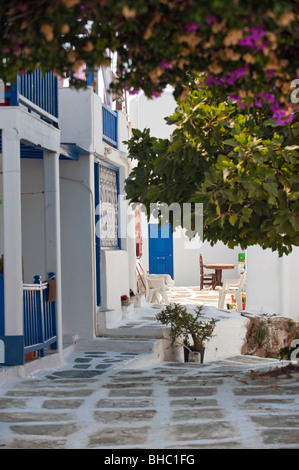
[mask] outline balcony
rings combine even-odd
[[[41,283],[40,276],[35,276],[34,284],[23,284],[23,308],[24,330],[24,353],[27,353],[40,351],[41,357],[44,357],[46,348],[50,346],[56,350],[57,346],[56,305],[55,300],[50,298],[50,289],[49,280]],[[54,274],[50,272],[50,277],[54,280]]]
[[[118,146],[118,134],[117,130],[118,124],[118,118],[117,111],[114,111],[103,103],[102,104],[102,110],[103,132],[103,141],[104,141],[109,144],[115,148],[119,147]]]
[[[15,348],[20,349],[19,356],[23,356],[29,353],[34,353],[35,356],[39,351],[42,358],[45,356],[45,351],[49,346],[53,349],[57,348],[56,304],[55,299],[50,299],[50,289],[49,280],[41,283],[40,276],[35,276],[34,284],[23,284],[23,311],[24,333],[24,342],[20,345],[16,343]],[[0,337],[5,338],[4,313],[4,300],[3,275],[1,272],[0,277]],[[54,281],[54,276],[52,272],[49,277]],[[0,359],[0,364],[6,362]],[[12,337],[13,342],[16,337]]]
[[[18,75],[15,83],[12,86],[2,85],[0,89],[0,106],[21,106],[31,113],[37,115],[41,119],[53,125],[58,126],[58,80],[52,71],[43,75],[39,69],[34,72],[29,74]]]

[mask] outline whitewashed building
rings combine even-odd
[[[126,114],[120,110],[115,110],[104,104],[100,95],[91,87],[79,90],[64,87],[59,89],[61,140],[73,144],[85,150],[72,162],[60,160],[62,271],[62,281],[63,291],[62,300],[64,333],[69,334],[80,333],[80,338],[90,338],[94,335],[104,333],[105,327],[122,317],[121,296],[130,296],[130,290],[136,291],[135,260],[135,238],[126,231],[130,221],[135,216],[129,212],[128,204],[124,196],[124,181],[130,170],[130,162],[127,158],[126,146],[123,142],[129,138],[129,125]]]
[[[107,324],[122,318],[121,295],[129,296],[136,284],[135,271],[135,238],[128,236],[127,228],[130,216],[134,220],[134,214],[130,215],[127,203],[123,201],[124,181],[130,170],[123,141],[128,139],[129,124],[125,113],[104,104],[97,90],[90,86],[80,92],[66,87],[58,89],[58,80],[51,72],[44,77],[38,72],[18,77],[16,85],[1,85],[0,122],[1,151],[0,162],[0,258],[4,259],[3,273],[0,263],[0,365],[20,365],[28,355],[44,356],[47,347],[52,347],[62,360],[64,344],[74,337],[90,339],[102,334]]]
[[[24,352],[40,351],[43,356],[46,347],[50,345],[62,352],[61,307],[60,208],[59,183],[60,133],[58,126],[58,81],[50,72],[43,78],[39,71],[31,75],[18,76],[16,84],[12,86],[2,86],[0,114],[1,145],[0,224],[0,255],[4,256],[2,280],[0,315],[0,335],[4,351],[4,363],[8,365],[20,364],[24,359]],[[56,276],[55,300],[48,302],[49,283],[41,285],[39,281]],[[33,283],[35,275],[39,287],[25,286]],[[41,310],[45,312],[43,317]]]

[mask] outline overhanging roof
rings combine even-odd
[[[61,143],[60,150],[60,160],[72,160],[76,161],[79,159],[79,155],[88,155],[90,152],[84,148],[74,143]],[[43,151],[48,150],[40,146],[37,146],[28,141],[22,140],[20,142],[20,152],[21,158],[30,158],[43,159]],[[0,153],[2,153],[2,132],[0,132]]]

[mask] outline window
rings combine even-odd
[[[118,171],[106,167],[102,165],[99,165],[99,205],[100,239],[101,247],[118,247]]]

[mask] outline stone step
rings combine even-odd
[[[129,337],[125,339],[122,337],[103,337],[90,340],[78,340],[76,344],[76,349],[85,349],[99,351],[97,350],[114,352],[116,351],[128,354],[127,362],[122,366],[128,368],[135,368],[149,366],[161,362],[165,360],[165,348],[163,339],[139,338],[131,338]],[[128,356],[132,353],[132,357]]]
[[[126,337],[128,338],[114,336],[116,337],[104,337],[92,339],[79,339],[76,344],[76,349],[91,349],[107,351],[116,351],[136,353],[144,354],[152,353],[156,346],[159,341],[158,339],[148,338],[144,338]]]

